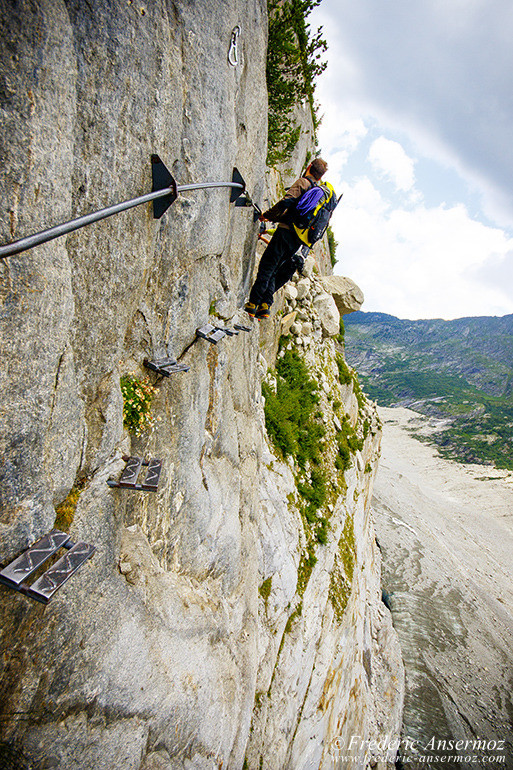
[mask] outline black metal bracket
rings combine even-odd
[[[157,491],[162,468],[162,461],[158,459],[145,460],[139,457],[122,455],[126,464],[125,468],[122,472],[119,480],[108,479],[107,484],[112,488],[124,488],[139,491]],[[142,483],[137,482],[142,466],[147,468],[145,479]]]
[[[232,182],[240,184],[243,186],[241,191],[237,192],[236,188],[232,189],[231,202],[235,202],[235,207],[250,207],[254,208],[253,219],[254,222],[258,221],[262,212],[259,206],[253,202],[246,188],[245,181],[236,168],[233,169]]]
[[[240,173],[235,166],[232,173],[232,189],[230,197],[230,202],[234,202],[242,196],[246,191],[246,185],[245,181]]]
[[[152,169],[152,192],[158,191],[171,188],[172,192],[165,196],[157,199],[153,201],[153,217],[157,219],[161,218],[170,205],[177,199],[177,187],[176,182],[167,168],[158,155],[152,153],[151,157]]]
[[[243,193],[240,197],[236,199],[235,203],[235,207],[243,207],[247,208],[251,207],[254,209],[253,216],[253,221],[256,222],[260,219],[261,210],[251,199],[247,193]]]
[[[47,604],[56,592],[95,552],[95,547],[84,542],[72,543],[69,534],[56,530],[52,530],[37,541],[9,564],[0,571],[0,582],[8,587],[20,592],[41,603]],[[58,552],[61,547],[69,551],[56,562],[33,583],[29,585],[26,581],[52,556]]]

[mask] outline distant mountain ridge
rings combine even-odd
[[[382,313],[358,311],[344,317],[347,360],[358,372],[364,388],[370,396],[384,406],[399,405],[408,406],[444,421],[442,429],[434,438],[443,454],[464,461],[494,463],[499,467],[513,468],[513,315],[498,317],[470,317],[446,321],[442,319],[406,320]]]

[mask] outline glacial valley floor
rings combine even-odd
[[[380,408],[383,430],[382,453],[374,488],[373,509],[377,536],[383,555],[383,586],[388,596],[406,667],[406,695],[402,735],[411,739],[419,754],[402,751],[405,768],[425,767],[428,760],[430,768],[513,767],[513,473],[482,465],[463,465],[441,458],[434,447],[413,437],[412,432],[430,435],[429,419],[408,409]]]

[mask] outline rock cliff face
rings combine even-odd
[[[2,746],[16,746],[42,767],[72,770],[186,768],[304,768],[344,766],[338,755],[352,734],[369,740],[398,733],[403,672],[389,616],[380,600],[379,563],[368,506],[379,446],[379,426],[371,406],[357,401],[353,378],[341,383],[334,343],[314,303],[325,291],[311,272],[303,299],[291,299],[284,313],[302,312],[310,326],[291,332],[313,376],[322,384],[321,403],[328,443],[336,438],[332,425],[345,416],[362,441],[326,505],[327,538],[315,545],[315,564],[304,570],[311,535],[302,515],[294,463],[274,455],[265,430],[261,381],[274,366],[283,316],[214,345],[195,339],[195,330],[208,320],[230,325],[239,317],[254,271],[256,232],[251,210],[230,206],[226,189],[183,193],[160,221],[152,218],[151,206],[142,206],[6,260],[0,265],[2,374],[0,497],[0,558],[4,564],[55,524],[57,507],[73,492],[69,529],[73,539],[95,544],[96,554],[45,607],[2,587],[0,597]],[[179,182],[230,181],[233,166],[238,166],[255,201],[264,198],[266,7],[261,0],[150,3],[1,0],[2,113],[0,190],[2,243],[151,190],[150,155],[158,152]],[[130,373],[155,385],[154,426],[136,437],[124,429],[120,376]],[[123,468],[123,453],[162,458],[163,473],[157,494],[111,489],[106,482]],[[191,367],[163,381],[143,368],[143,359],[167,354]],[[240,24],[237,67],[227,63],[231,32]]]

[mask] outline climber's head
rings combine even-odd
[[[307,173],[310,173],[316,180],[320,180],[326,171],[327,171],[328,165],[322,158],[319,157],[314,159],[307,170]]]

